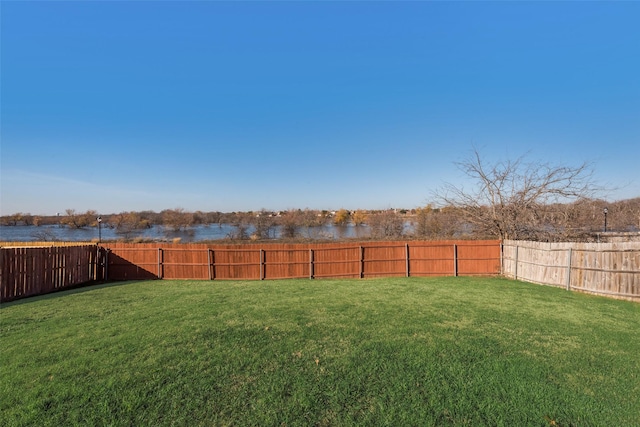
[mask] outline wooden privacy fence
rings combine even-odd
[[[505,276],[528,282],[564,287],[568,290],[574,290],[610,296],[621,299],[640,301],[640,242],[594,243],[550,243],[506,240],[503,244],[502,272]]]
[[[143,244],[115,243],[87,245],[35,247],[0,247],[0,301],[5,302],[20,298],[44,294],[96,281],[112,280],[163,279],[210,279],[260,280],[284,278],[361,278],[399,276],[496,275],[500,273],[500,241],[386,242],[311,244],[252,244],[242,245],[172,244],[165,243]]]
[[[495,275],[500,274],[500,242],[496,240],[486,241],[448,241],[430,242],[426,241],[311,244],[253,244],[241,245],[177,244],[144,244],[110,243],[101,245],[105,252],[105,279],[112,280],[147,279],[202,279],[213,280],[226,279],[257,280],[291,278],[360,278],[400,276]]]
[[[80,246],[19,247],[6,247],[0,248],[0,301],[5,302],[20,298],[44,294],[87,283],[102,277],[98,261],[99,251],[96,245],[84,245]]]

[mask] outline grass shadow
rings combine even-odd
[[[115,281],[92,283],[82,284],[71,288],[67,288],[40,295],[21,298],[16,300],[0,303],[0,310],[9,307],[31,303],[39,301],[64,297],[69,295],[82,293],[105,288],[124,286],[138,282],[145,281],[147,280],[130,280],[126,281]]]

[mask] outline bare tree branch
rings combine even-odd
[[[466,221],[473,227],[476,234],[497,237],[504,239],[548,239],[551,231],[558,231],[556,225],[549,220],[554,216],[548,212],[554,204],[566,204],[592,197],[602,190],[594,184],[592,166],[586,162],[576,167],[536,162],[527,162],[524,156],[511,160],[498,161],[492,164],[485,161],[481,153],[474,147],[471,156],[455,165],[476,184],[470,190],[448,183],[436,192],[435,197],[442,204],[459,208],[464,212]]]

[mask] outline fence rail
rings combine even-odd
[[[640,301],[640,242],[592,243],[549,243],[522,241],[504,241],[502,269],[504,275],[515,279],[535,283],[562,287],[568,290],[575,290],[629,300]]]

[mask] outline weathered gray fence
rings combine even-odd
[[[502,259],[502,273],[507,277],[534,283],[563,287],[569,290],[574,290],[631,300],[640,301],[640,242],[592,243],[554,243],[507,240],[503,242]]]

